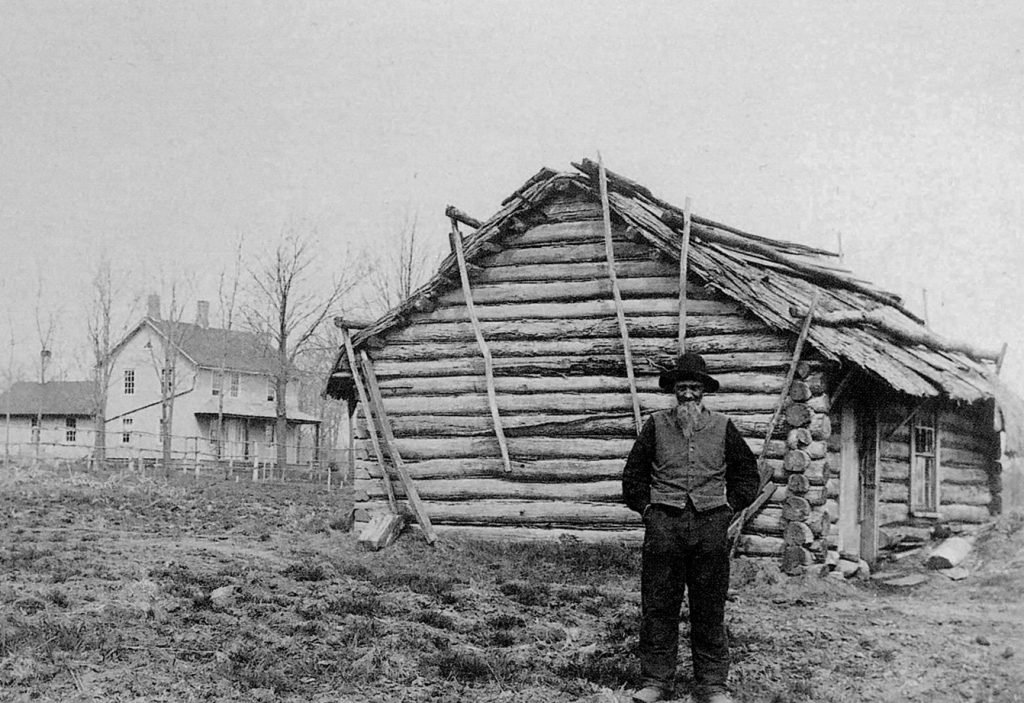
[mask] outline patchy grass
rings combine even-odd
[[[10,699],[66,700],[395,701],[421,702],[616,701],[616,691],[638,685],[639,547],[583,544],[568,540],[545,545],[442,541],[432,548],[410,533],[382,553],[360,552],[353,535],[337,532],[351,506],[319,486],[141,480],[129,475],[111,479],[61,471],[60,476],[26,473],[0,479],[0,687]],[[1024,681],[1019,665],[1024,639],[1016,625],[1024,616],[1019,594],[1024,586],[1024,519],[1007,517],[980,537],[967,580],[953,583],[940,577],[909,594],[813,577],[785,578],[771,560],[734,561],[728,620],[733,658],[732,681],[736,701],[868,703],[895,700],[1019,700]],[[692,685],[686,636],[689,626],[684,605],[677,691],[684,697]],[[214,603],[209,594],[225,584],[234,586],[232,598]]]

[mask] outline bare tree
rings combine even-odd
[[[8,349],[4,373],[3,386],[6,391],[5,418],[4,463],[5,469],[10,467],[10,434],[11,412],[11,393],[14,383],[23,379],[23,370],[15,362],[16,338],[15,329],[10,306],[7,310],[8,338]]]
[[[40,270],[38,281],[34,313],[34,317],[40,351],[39,356],[39,381],[41,385],[46,385],[47,373],[52,357],[52,348],[54,335],[58,325],[59,317],[59,311],[52,310],[44,311],[43,295],[44,285],[44,280]],[[39,393],[40,404],[37,408],[36,421],[32,439],[35,445],[35,459],[39,461],[42,432],[42,393]]]
[[[161,410],[160,431],[162,462],[165,478],[170,477],[173,454],[173,421],[175,400],[183,387],[182,380],[177,372],[178,362],[183,347],[193,333],[193,327],[183,322],[185,306],[182,302],[179,283],[175,281],[169,285],[170,296],[166,314],[153,322],[158,328],[161,342],[159,351],[151,347],[150,352],[151,362],[159,380],[161,394],[160,405]]]
[[[94,376],[93,407],[95,428],[94,449],[94,460],[101,465],[106,459],[106,409],[113,372],[113,348],[117,341],[127,333],[132,314],[133,302],[119,315],[117,311],[118,302],[127,300],[123,290],[123,279],[115,278],[109,257],[102,252],[91,276],[91,296],[88,301],[86,310],[87,332],[92,354],[92,363]]]
[[[360,279],[360,274],[350,261],[337,261],[329,279],[317,266],[315,230],[301,230],[293,226],[284,228],[276,248],[249,268],[253,288],[252,299],[246,307],[245,314],[249,327],[269,343],[274,361],[276,432],[276,456],[279,470],[283,470],[287,457],[287,392],[289,381],[296,377],[295,360],[311,343],[317,330],[336,312],[343,299]]]
[[[242,257],[244,238],[240,235],[237,240],[234,255],[232,272],[228,280],[226,271],[221,272],[218,283],[218,294],[221,317],[221,357],[216,382],[220,389],[218,396],[218,407],[216,431],[216,457],[219,461],[223,456],[224,430],[224,380],[226,373],[227,359],[230,333],[233,327],[238,291],[241,279]]]
[[[381,315],[407,298],[424,282],[440,258],[440,249],[424,240],[418,229],[418,214],[404,214],[401,225],[381,242],[367,278],[368,288],[364,294],[367,309],[374,315]]]

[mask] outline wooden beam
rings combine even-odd
[[[631,395],[636,431],[638,435],[642,427],[642,418],[633,367],[633,363],[621,294],[618,286],[616,274],[606,173],[599,153],[599,177],[601,201],[605,232],[605,247],[608,276],[610,280],[618,325],[624,348],[625,367]],[[685,295],[685,281],[681,281],[682,295]]]
[[[1005,359],[1008,348],[1008,344],[1003,342],[1000,352],[996,361],[996,375],[999,375],[1000,372]]]
[[[905,342],[923,345],[936,350],[962,353],[979,360],[999,360],[1001,352],[983,348],[964,342],[958,342],[944,338],[926,329],[914,329],[898,326],[889,320],[878,310],[867,311],[855,310],[847,311],[823,312],[815,314],[815,322],[828,326],[841,326],[864,325],[875,327]],[[790,309],[790,314],[795,317],[803,317],[807,311],[793,305]]]
[[[498,407],[494,378],[493,363],[489,348],[483,336],[473,303],[471,286],[462,244],[462,237],[456,220],[452,218],[450,238],[456,256],[467,314],[470,319],[476,341],[484,360],[484,371],[490,412],[503,463],[507,472],[512,470],[511,461]]]
[[[777,406],[768,427],[765,440],[758,463],[761,485],[761,489],[755,500],[735,517],[729,528],[728,536],[731,544],[731,552],[735,551],[738,537],[743,527],[753,514],[757,512],[771,496],[775,488],[771,481],[771,472],[766,470],[767,449],[778,421],[782,415],[785,403],[797,370],[819,298],[819,292],[815,291],[795,346],[789,369],[780,394]]]
[[[691,199],[687,197],[684,204],[684,226],[681,240],[679,266],[679,315],[678,351],[681,356],[685,351],[687,299],[687,274],[688,254],[691,225]]]
[[[370,360],[365,351],[361,351],[362,370],[366,379],[370,402],[372,403],[374,416],[384,440],[384,445],[398,474],[410,507],[429,544],[433,544],[437,538],[426,510],[400,455],[389,421],[385,413],[378,383]],[[373,425],[372,421],[367,425]]]
[[[448,205],[445,210],[445,214],[448,218],[459,222],[475,229],[479,229],[483,223],[479,220],[468,215],[452,205]]]
[[[388,502],[392,512],[397,515],[398,511],[393,488],[378,435],[370,414],[371,410],[370,401],[358,370],[359,368],[349,332],[346,327],[339,325],[342,338],[348,360],[351,373],[361,403],[364,409],[372,445],[380,468],[384,485],[387,492]]]

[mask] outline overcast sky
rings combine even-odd
[[[1004,375],[1024,390],[1024,295],[1018,282],[1024,261],[1024,10],[1019,2],[813,3],[289,2],[4,2],[0,3],[0,291],[16,333],[18,359],[29,369],[38,351],[32,315],[37,281],[44,280],[44,305],[62,310],[57,362],[81,378],[82,310],[90,268],[104,248],[140,294],[186,271],[195,271],[195,297],[216,299],[216,273],[230,264],[233,240],[243,232],[250,248],[267,247],[286,222],[312,223],[321,234],[322,256],[342,268],[346,251],[373,244],[414,213],[424,234],[443,244],[448,202],[482,219],[541,165],[568,171],[571,161],[601,152],[608,167],[642,182],[669,202],[692,197],[696,213],[758,233],[835,249],[840,232],[847,266],[905,298],[919,312],[926,288],[929,318],[938,332],[990,346],[1011,345]]]

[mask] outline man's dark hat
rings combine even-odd
[[[712,393],[717,391],[720,383],[706,373],[706,363],[701,355],[693,352],[686,352],[678,357],[676,367],[662,372],[659,379],[659,386],[663,391],[672,392],[676,382],[683,380],[695,380],[704,383],[705,392]]]

